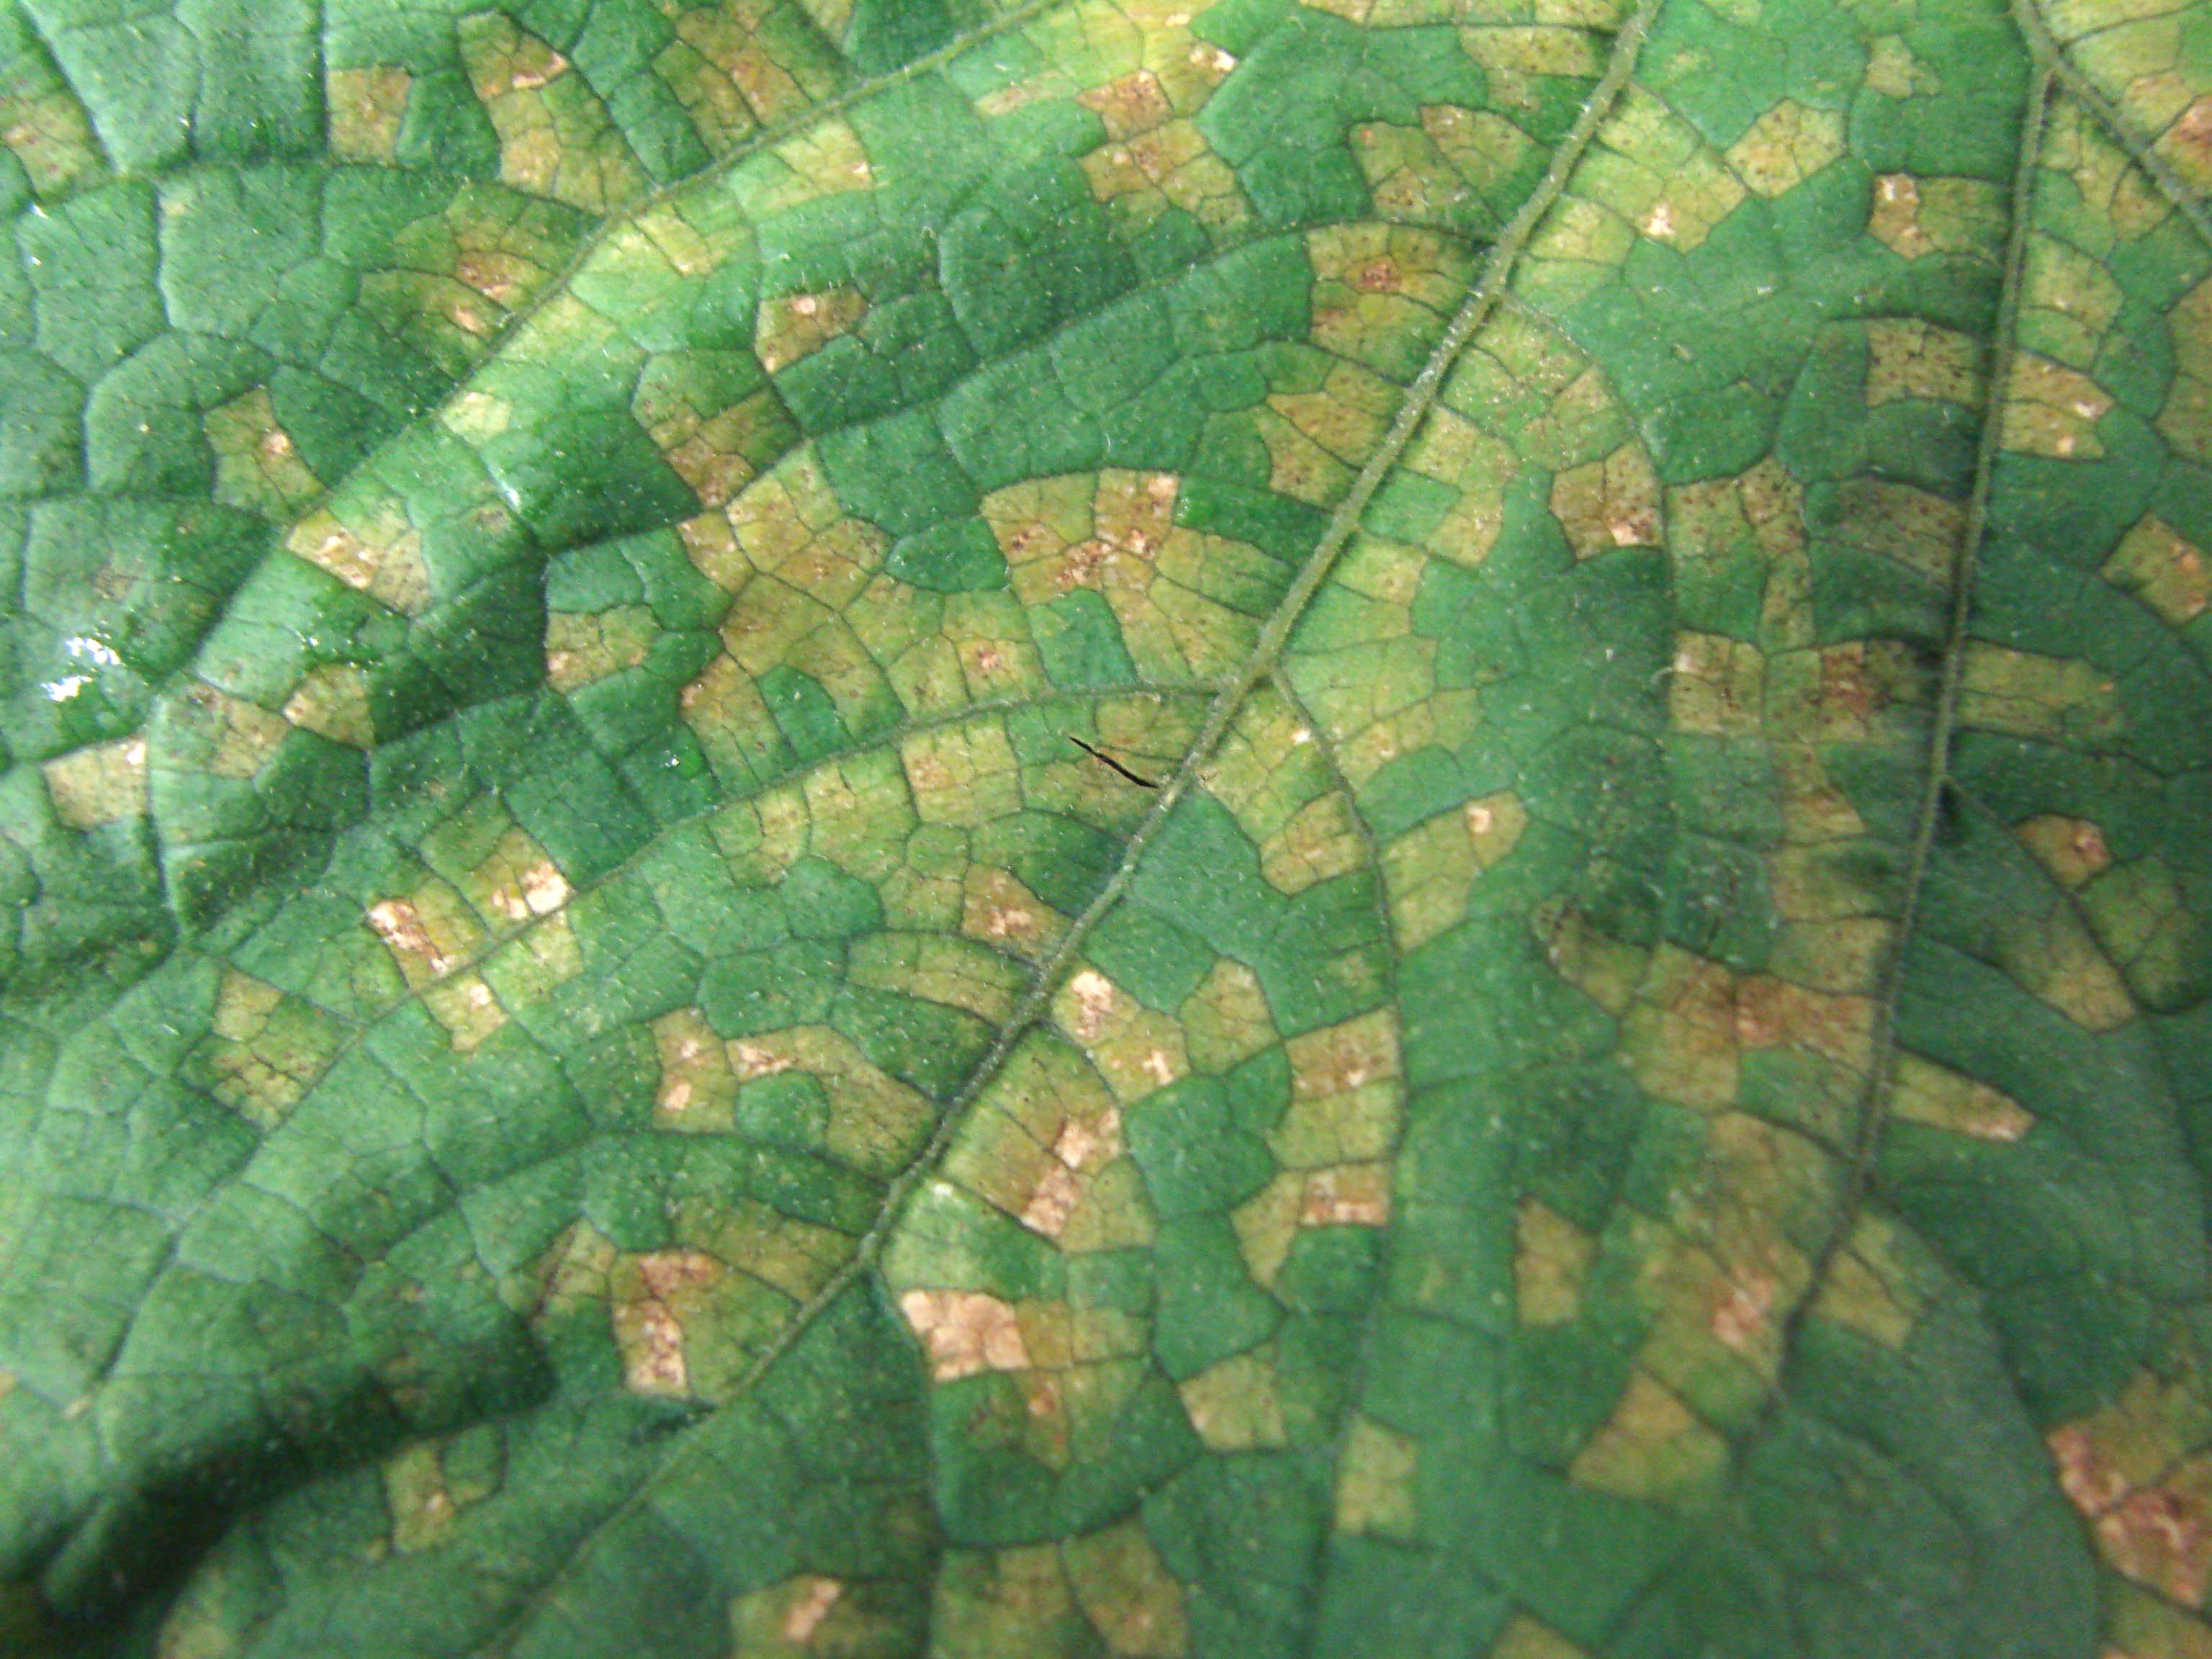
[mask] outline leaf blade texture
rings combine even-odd
[[[0,871],[16,920],[0,951],[0,1638],[29,1654],[563,1659],[659,1656],[2173,1656],[2212,1649],[2205,1157],[2212,401],[2212,11],[2205,6],[1298,0],[677,0],[552,7],[24,4],[0,31],[0,143],[17,253],[0,289],[9,400],[0,478],[9,583]]]

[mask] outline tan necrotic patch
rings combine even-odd
[[[644,192],[649,181],[599,94],[562,53],[498,11],[463,17],[458,26],[461,55],[477,97],[483,103],[500,139],[501,181],[592,213],[605,212]]]

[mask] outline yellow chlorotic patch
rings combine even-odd
[[[2201,1381],[2185,1370],[2169,1374],[2147,1368],[2137,1372],[2118,1399],[2085,1417],[2058,1426],[2045,1436],[2063,1491],[2088,1522],[2104,1560],[2122,1576],[2188,1608],[2200,1607],[2212,1582],[2212,1421],[2207,1418]]]
[[[593,213],[606,211],[645,191],[649,181],[599,97],[563,55],[497,11],[464,17],[459,26],[460,51],[477,97],[483,103],[500,139],[501,181]]]
[[[1063,1542],[1060,1553],[1076,1602],[1115,1659],[1182,1659],[1189,1652],[1190,1638],[1182,1586],[1166,1569],[1139,1522],[1133,1520]]]
[[[309,671],[295,687],[283,708],[283,718],[292,725],[338,743],[360,749],[374,748],[375,740],[368,679],[362,670],[353,664],[329,664]]]
[[[1763,197],[1774,198],[1787,193],[1838,160],[1844,152],[1844,118],[1840,112],[1810,108],[1787,99],[1763,113],[1726,153],[1730,167],[1750,189]]]
[[[210,1034],[197,1055],[214,1097],[265,1132],[282,1122],[336,1056],[341,1036],[337,1023],[311,1005],[270,984],[233,969],[226,969],[217,992]]]
[[[1631,443],[1604,459],[1569,469],[1555,477],[1550,496],[1551,511],[1559,521],[1578,560],[1624,548],[1662,545],[1660,486],[1643,447]]]
[[[1990,1142],[2008,1143],[2020,1139],[2033,1126],[2034,1118],[2013,1098],[1966,1075],[1909,1053],[1898,1055],[1890,1086],[1888,1111],[1897,1118]]]
[[[2022,652],[1980,641],[1971,641],[1967,647],[1959,710],[1960,722],[1967,727],[2050,741],[2094,743],[2107,740],[2119,734],[2121,718],[2116,685],[2102,671],[2087,661]]]
[[[2001,189],[1986,180],[1947,177],[1923,178],[1905,173],[1883,174],[1876,179],[1869,233],[1900,256],[1913,260],[1933,254],[1972,255],[1995,264],[2001,258],[2005,240],[2006,210]]]
[[[2024,352],[2014,358],[2007,387],[2002,419],[2002,441],[2007,449],[2056,459],[2092,459],[2104,454],[2104,447],[2095,434],[2096,424],[2112,407],[2112,399],[2088,376],[2045,357]]]
[[[1419,1449],[1413,1441],[1363,1415],[1353,1418],[1346,1434],[1338,1469],[1335,1524],[1340,1533],[1407,1538],[1413,1535],[1417,1522],[1417,1499],[1413,1483]]]
[[[2195,620],[2212,604],[2212,571],[2208,571],[2205,552],[2154,515],[2147,516],[2131,527],[2099,573],[2107,580],[2130,592],[2171,626],[2179,627]]]
[[[1518,1210],[1514,1268],[1518,1321],[1524,1326],[1540,1327],[1570,1322],[1579,1316],[1583,1284],[1597,1255],[1597,1239],[1537,1200],[1524,1200]]]
[[[1679,1504],[1714,1485],[1729,1466],[1728,1444],[1714,1429],[1698,1420],[1680,1399],[1641,1371],[1632,1374],[1607,1423],[1577,1452],[1568,1472],[1575,1484],[1640,1501],[1665,1500]]]
[[[296,525],[285,540],[288,550],[404,615],[416,615],[428,608],[430,599],[428,572],[422,560],[420,538],[396,501],[378,504],[367,514],[343,522],[332,509],[317,511]]]
[[[820,349],[831,340],[849,333],[864,317],[867,303],[857,289],[842,284],[815,291],[793,294],[762,301],[757,319],[754,351],[764,368],[774,374]]]
[[[145,815],[148,809],[147,750],[144,738],[134,737],[74,750],[44,763],[40,769],[56,818],[66,827],[82,831]]]
[[[273,756],[292,727],[283,717],[198,680],[186,687],[174,705],[173,731],[178,740],[170,765],[204,770],[221,778],[240,780],[253,778]]]
[[[1870,356],[1866,387],[1866,403],[1874,409],[1899,398],[1932,398],[1978,410],[1984,398],[1984,383],[1979,367],[1979,347],[1970,337],[1914,319],[1881,319],[1866,325]]]
[[[1231,1452],[1278,1447],[1287,1443],[1284,1413],[1272,1352],[1265,1350],[1229,1357],[1180,1384],[1180,1394],[1192,1428],[1211,1451]]]
[[[875,180],[864,145],[850,125],[838,119],[815,124],[803,133],[774,146],[769,151],[738,167],[729,178],[730,187],[748,212],[757,216],[781,212],[827,196],[871,190]]]
[[[388,166],[395,163],[413,80],[407,70],[392,64],[328,70],[325,82],[331,154],[342,161]]]
[[[323,493],[323,485],[299,456],[289,436],[278,423],[267,387],[257,387],[239,398],[208,411],[202,426],[216,461],[215,499],[273,520],[284,520]]]

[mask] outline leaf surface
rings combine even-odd
[[[0,181],[17,257],[2,263],[0,882],[16,918],[0,949],[0,1642],[31,1654],[540,1659],[1804,1656],[2167,1659],[2212,1651],[2212,1394],[2204,1135],[2212,1132],[2212,6],[1935,0],[615,0],[465,5],[16,3],[0,23]]]

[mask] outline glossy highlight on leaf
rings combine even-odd
[[[2203,1659],[2212,1620],[2212,6],[2204,0],[0,0],[0,1654],[112,1659]]]

